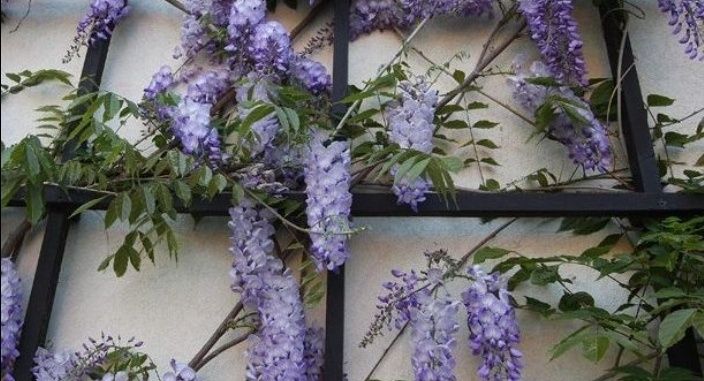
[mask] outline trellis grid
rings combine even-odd
[[[622,99],[622,130],[635,191],[626,193],[480,193],[458,191],[456,207],[450,208],[439,198],[430,198],[418,207],[417,213],[397,203],[392,193],[353,193],[352,216],[412,217],[417,216],[467,217],[531,217],[616,216],[633,218],[663,216],[687,216],[704,213],[704,196],[663,192],[650,134],[630,41],[621,29],[622,21],[616,11],[618,6],[613,0],[601,3],[599,9],[610,66],[614,77],[618,77],[619,58],[623,67],[631,67],[621,79]],[[30,381],[34,353],[45,341],[67,237],[71,221],[69,217],[75,209],[98,196],[90,191],[72,190],[67,192],[56,187],[49,186],[44,190],[47,209],[46,231],[43,239],[19,346],[20,355],[15,365],[15,380]],[[326,304],[326,328],[324,380],[344,380],[343,363],[345,284],[343,266],[335,273],[328,273]],[[333,100],[342,100],[348,88],[349,28],[349,0],[334,0]],[[87,50],[79,86],[79,95],[98,91],[107,55],[110,40],[99,40]],[[694,334],[691,327],[684,339],[668,350],[668,359],[671,365],[691,370],[694,374],[701,375],[701,368]],[[226,194],[221,194],[210,200],[196,200],[188,207],[176,206],[180,213],[196,213],[203,216],[226,216],[232,198]],[[62,154],[63,161],[71,158],[75,147],[69,144]],[[111,199],[105,199],[91,208],[105,211]],[[23,198],[17,197],[10,202],[9,206],[24,206]],[[303,201],[305,195],[293,192],[289,197]],[[337,104],[333,114],[341,114],[343,105]]]

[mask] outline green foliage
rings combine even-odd
[[[5,76],[15,84],[10,85],[4,84],[0,85],[2,89],[2,95],[8,94],[16,94],[24,90],[29,87],[33,87],[49,81],[57,81],[69,86],[73,86],[70,80],[71,76],[72,75],[64,71],[53,69],[45,69],[34,72],[27,70],[17,73],[6,73]]]
[[[597,245],[587,249],[579,256],[560,255],[549,257],[530,258],[501,249],[489,248],[484,256],[504,258],[493,270],[510,274],[509,290],[528,282],[538,286],[554,285],[563,289],[563,296],[557,301],[544,301],[527,295],[520,307],[553,320],[578,320],[586,324],[563,339],[552,348],[550,357],[555,358],[575,348],[580,348],[585,358],[595,362],[601,360],[610,346],[615,345],[621,350],[631,352],[643,360],[646,353],[662,354],[681,339],[688,328],[702,332],[704,327],[704,216],[684,220],[669,218],[646,223],[638,242],[630,252],[610,254],[623,235],[615,234],[607,236]],[[576,291],[567,286],[571,281],[560,276],[560,269],[565,265],[589,267],[598,273],[597,279],[607,278],[627,292],[628,298],[612,312],[596,306],[594,297],[585,291]],[[637,367],[617,368],[617,374],[623,374],[624,380],[661,380],[663,374],[670,374],[677,379],[690,379],[688,374],[673,370],[653,375]],[[564,219],[560,230],[569,230],[577,234],[591,234],[604,228],[602,219]],[[660,322],[654,330],[649,324],[654,321]]]

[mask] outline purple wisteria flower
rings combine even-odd
[[[209,70],[198,76],[188,87],[187,92],[173,112],[173,118],[171,126],[172,135],[179,141],[184,152],[200,158],[207,158],[210,165],[216,165],[220,163],[226,158],[221,149],[221,141],[217,130],[212,126],[210,113],[213,105],[230,84],[227,72],[219,70]]]
[[[489,381],[497,381],[501,380],[516,381],[521,380],[522,354],[517,347],[520,340],[519,330],[514,310],[509,301],[508,294],[504,284],[496,273],[489,275],[483,272],[479,266],[469,268],[468,273],[474,280],[471,286],[462,294],[463,302],[467,310],[468,317],[467,321],[470,333],[469,345],[474,355],[479,356],[482,361],[477,373],[482,380]]]
[[[208,38],[205,27],[199,22],[199,17],[192,14],[189,14],[184,17],[181,27],[180,45],[176,47],[173,54],[173,58],[182,58],[180,57],[190,58],[194,57],[208,42]]]
[[[519,0],[519,8],[526,20],[531,37],[536,44],[553,77],[565,85],[587,85],[585,58],[582,51],[583,41],[576,21],[573,17],[573,0]]]
[[[685,46],[685,53],[692,61],[698,57],[699,61],[704,61],[704,0],[658,0],[658,5],[661,11],[669,16],[669,23],[673,28],[673,34],[680,35],[679,43]]]
[[[130,9],[126,0],[92,0],[90,4],[89,10],[77,26],[77,35],[75,40],[85,43],[87,40],[91,45],[98,39],[106,40],[111,36],[114,29],[120,20],[126,16]]]
[[[232,52],[237,52],[241,46],[245,45],[250,36],[253,32],[256,26],[264,21],[266,10],[266,5],[264,1],[260,0],[236,0],[232,3],[229,15],[228,31],[230,43],[226,49]]]
[[[457,315],[459,308],[459,302],[453,300],[446,293],[433,296],[432,291],[426,288],[417,292],[414,296],[416,304],[410,311],[410,319],[411,335],[414,347],[414,352],[411,360],[415,375],[415,381],[455,381],[454,369],[456,362],[453,355],[453,351],[456,345],[455,336],[459,327],[457,319]]]
[[[386,282],[381,286],[389,292],[378,297],[380,304],[376,306],[382,313],[379,317],[388,313],[389,318],[395,314],[395,317],[386,319],[390,330],[392,321],[393,325],[396,329],[400,329],[411,319],[411,309],[418,306],[415,296],[419,281],[421,280],[419,275],[414,269],[407,273],[400,270],[394,269],[390,273],[400,281],[392,281]]]
[[[68,380],[75,368],[77,360],[75,355],[69,351],[52,353],[46,349],[39,347],[35,355],[34,360],[36,365],[33,367],[32,371],[36,381],[61,381]]]
[[[195,371],[186,364],[178,362],[173,358],[170,363],[171,369],[162,376],[162,381],[198,381],[199,379]]]
[[[318,381],[322,380],[322,369],[324,362],[324,358],[325,344],[324,340],[325,336],[325,331],[321,328],[309,327],[306,331],[304,346],[304,361],[306,369],[305,379],[308,381]]]
[[[330,92],[332,84],[332,80],[325,67],[320,63],[304,57],[298,56],[292,61],[291,70],[291,76],[306,89],[314,95],[318,95]]]
[[[158,95],[163,93],[172,87],[174,83],[174,77],[170,66],[164,65],[154,74],[150,83],[144,90],[144,98],[148,100],[155,100]]]
[[[257,311],[260,324],[259,330],[248,338],[249,344],[247,351],[248,362],[246,376],[247,380],[305,380],[306,366],[304,345],[306,330],[303,309],[298,284],[289,269],[285,268],[281,260],[271,255],[274,245],[272,237],[275,231],[272,224],[273,215],[266,210],[260,210],[250,199],[243,199],[240,204],[230,209],[231,249],[233,256],[233,266],[231,273],[233,290],[241,294],[244,305]]]
[[[22,292],[20,279],[18,275],[14,262],[8,258],[2,258],[1,263],[1,305],[0,309],[1,335],[1,369],[2,381],[10,381],[14,380],[12,376],[13,367],[15,360],[19,355],[17,348],[19,338],[22,325],[23,313],[21,305]]]
[[[548,136],[558,141],[567,147],[570,157],[574,163],[582,166],[588,170],[597,170],[601,172],[607,172],[613,164],[613,156],[606,128],[596,117],[589,108],[589,104],[575,95],[569,87],[543,86],[531,83],[525,79],[540,77],[549,77],[549,70],[543,62],[535,61],[527,71],[519,64],[515,65],[517,75],[509,78],[509,82],[513,87],[513,97],[526,109],[533,113],[552,96],[563,100],[564,107],[570,107],[574,115],[579,115],[581,120],[577,120],[558,109],[554,110],[557,114],[554,121],[550,125],[547,132]]]
[[[438,98],[438,92],[430,87],[421,76],[412,81],[404,81],[399,84],[400,98],[390,104],[386,112],[386,116],[389,127],[389,140],[396,143],[403,149],[410,149],[430,154],[432,150],[432,140],[434,129],[433,119]],[[430,185],[425,179],[419,177],[414,179],[397,179],[392,189],[398,198],[398,202],[410,205],[413,210],[417,211],[418,204],[424,201],[426,192],[429,191]],[[395,174],[398,167],[394,167],[391,172]]]
[[[270,21],[256,25],[247,49],[254,68],[258,72],[264,74],[275,74],[282,75],[288,71],[289,65],[293,55],[290,39],[287,31],[281,24],[275,21]]]
[[[313,231],[310,235],[311,241],[311,253],[319,271],[324,269],[335,270],[345,262],[349,255],[346,232],[350,230],[350,222],[349,218],[352,201],[352,196],[350,192],[350,165],[351,161],[349,143],[345,141],[326,141],[327,137],[319,130],[312,138],[308,145],[309,150],[305,161],[304,174],[306,186],[306,214],[309,227]]]
[[[407,28],[426,18],[442,15],[477,16],[485,14],[492,15],[493,0],[360,0],[352,1],[350,13],[350,37],[353,41],[360,36],[377,30],[381,31],[396,28]]]

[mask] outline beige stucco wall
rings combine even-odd
[[[195,226],[190,218],[183,216],[178,225],[182,246],[178,261],[170,260],[165,252],[158,256],[156,266],[146,265],[140,273],[130,271],[124,278],[95,271],[102,259],[122,241],[122,230],[103,231],[101,214],[94,212],[85,214],[70,233],[48,336],[57,348],[74,348],[88,336],[105,332],[138,337],[146,342],[145,348],[163,370],[170,358],[190,359],[237,300],[229,289],[228,234],[224,219],[208,218]],[[358,218],[355,224],[369,228],[351,241],[353,255],[347,267],[347,281],[345,365],[350,381],[364,378],[391,336],[364,350],[357,347],[372,317],[381,282],[389,278],[389,269],[422,266],[424,251],[445,248],[458,257],[505,220],[483,224],[475,219],[408,218]],[[178,40],[180,13],[158,0],[134,0],[132,14],[121,24],[112,41],[102,87],[136,100],[151,76],[163,63],[172,63],[171,52]],[[16,0],[7,5],[10,20],[1,28],[2,73],[51,67],[80,74],[80,58],[65,66],[60,61],[87,2],[66,0],[33,0],[31,13],[18,32],[8,33],[24,10],[24,1]],[[633,20],[631,32],[644,94],[656,92],[679,99],[670,114],[678,117],[704,106],[704,72],[702,64],[687,61],[669,30],[666,18],[658,13],[655,0],[637,2],[646,10],[647,20]],[[494,156],[503,166],[496,170],[486,169],[485,175],[498,179],[503,184],[545,166],[555,173],[572,172],[561,147],[551,142],[526,141],[531,132],[528,126],[493,105],[475,118],[501,121],[501,127],[481,134],[503,147]],[[520,314],[526,365],[525,380],[591,380],[612,363],[607,359],[597,367],[582,359],[578,353],[570,353],[549,363],[547,350],[576,325],[538,320],[534,315]],[[491,243],[534,255],[578,253],[601,238],[556,234],[557,220],[529,219],[517,222]],[[461,49],[475,57],[491,24],[485,21],[473,21],[467,25],[451,19],[433,20],[413,43],[439,62]],[[2,100],[2,140],[8,145],[32,131],[36,115],[32,110],[40,105],[57,102],[64,88],[50,84]],[[391,32],[363,38],[350,46],[350,79],[358,84],[397,50],[399,38]],[[578,14],[585,40],[590,74],[601,77],[609,75],[596,11],[590,9],[591,1],[581,0]],[[382,380],[413,379],[409,359],[411,349],[408,336],[396,346],[374,376]],[[241,379],[245,362],[241,347],[226,353],[201,371],[206,381]],[[600,306],[612,308],[624,294],[607,281],[594,282],[594,274],[574,268],[575,289],[585,288],[595,295]],[[18,265],[28,294],[42,235],[43,225],[26,242]],[[458,337],[458,380],[474,380],[475,362],[466,349],[467,328],[462,327]],[[22,218],[22,210],[12,209],[2,211],[2,238]],[[516,53],[536,54],[528,42],[520,43],[497,61],[499,67],[507,67]],[[501,99],[511,99],[503,80],[490,80],[485,89]],[[479,179],[476,169],[467,169],[457,179],[462,186],[476,187]],[[306,11],[295,13],[283,7],[276,16],[290,28]],[[675,152],[675,157],[692,163],[704,149],[700,143],[684,152]],[[122,128],[121,133],[134,140],[139,137],[141,126],[135,122]],[[323,324],[323,306],[309,313],[311,321]],[[332,53],[326,50],[317,57],[330,67]],[[543,290],[546,299],[560,297],[560,290]],[[459,65],[468,72],[474,63],[472,58]],[[419,71],[422,62],[412,54],[409,59]],[[693,131],[697,122],[692,120],[681,128]]]

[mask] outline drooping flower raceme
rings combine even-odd
[[[658,5],[661,11],[669,16],[669,23],[673,28],[673,34],[680,35],[679,43],[685,46],[685,54],[691,59],[697,59],[704,61],[704,0],[658,0]]]
[[[1,334],[1,367],[2,381],[8,381],[12,380],[12,371],[15,360],[19,355],[17,348],[22,323],[23,313],[21,305],[22,292],[20,280],[14,262],[8,258],[2,258],[1,263],[1,306],[0,310]]]
[[[262,0],[236,0],[232,3],[229,15],[228,31],[230,43],[226,49],[234,53],[238,52],[241,47],[246,45],[256,26],[264,21],[266,10],[266,3]]]
[[[309,143],[307,156],[305,161],[304,174],[306,186],[306,214],[309,227],[313,231],[310,235],[311,241],[311,253],[319,271],[324,269],[335,270],[345,262],[349,255],[346,232],[350,229],[349,217],[352,203],[352,196],[350,192],[350,165],[351,161],[349,143],[345,141],[326,141],[326,136],[319,131],[314,135]]]
[[[174,113],[171,127],[172,133],[179,141],[184,152],[200,158],[207,158],[211,165],[218,165],[224,158],[221,149],[221,142],[217,130],[211,126],[210,112],[213,105],[224,90],[230,85],[226,72],[211,70],[203,73],[194,80],[188,87],[187,93],[182,99]]]
[[[150,83],[144,90],[144,98],[148,100],[153,100],[160,94],[166,91],[173,86],[174,82],[174,77],[170,67],[165,65],[160,68],[158,72],[154,74]]]
[[[545,86],[529,83],[527,78],[544,77],[550,76],[549,69],[541,61],[535,61],[527,71],[521,65],[517,65],[517,75],[509,78],[509,82],[513,87],[513,96],[525,109],[534,112],[551,97],[563,99],[562,103],[564,107],[569,107],[573,114],[572,118],[558,108],[554,111],[558,114],[548,128],[548,136],[560,142],[568,148],[569,154],[574,163],[582,166],[588,170],[608,171],[612,164],[613,157],[607,131],[604,126],[591,111],[587,103],[575,95],[573,91],[567,87]],[[575,120],[574,115],[579,115],[579,120]]]
[[[275,21],[270,21],[256,25],[247,49],[254,68],[257,72],[264,74],[269,74],[282,75],[288,71],[289,66],[293,53],[288,33],[284,27],[279,23]]]
[[[415,375],[415,380],[420,381],[436,380],[441,381],[455,381],[454,370],[456,363],[453,353],[456,342],[455,335],[458,329],[457,315],[459,308],[459,302],[452,300],[449,295],[440,293],[434,297],[430,289],[426,288],[417,292],[414,296],[415,304],[410,310],[410,319],[411,335],[414,347],[413,355],[411,360]]]
[[[76,366],[76,356],[70,352],[59,352],[53,353],[45,349],[40,347],[35,354],[34,360],[36,365],[33,367],[32,371],[36,381],[59,381],[68,380],[73,373]]]
[[[320,328],[310,327],[306,330],[306,334],[304,344],[304,359],[306,370],[305,380],[310,381],[322,381],[322,369],[324,361],[325,342],[324,344],[325,333],[324,329]]]
[[[233,256],[233,266],[231,273],[233,290],[241,294],[244,305],[257,311],[260,324],[259,330],[248,338],[249,344],[247,351],[248,362],[246,380],[279,380],[306,381],[306,365],[304,344],[306,331],[302,304],[297,283],[289,269],[285,269],[281,260],[271,254],[274,246],[272,238],[275,231],[272,224],[273,215],[266,210],[259,210],[250,199],[243,199],[240,204],[230,209],[231,249]]]
[[[410,149],[426,153],[432,153],[432,140],[434,129],[433,119],[438,98],[438,91],[433,89],[420,77],[412,81],[404,81],[399,84],[400,98],[389,105],[386,115],[389,127],[389,137],[392,142],[396,143],[403,149]],[[398,198],[398,202],[408,204],[417,212],[417,205],[425,200],[425,195],[430,187],[429,183],[421,177],[413,179],[405,179],[397,180],[392,189]],[[397,168],[393,168],[392,175],[396,172]]]
[[[162,381],[198,381],[199,379],[195,371],[186,364],[178,362],[173,358],[170,363],[171,369],[162,376]]]
[[[519,0],[519,8],[526,20],[531,37],[536,44],[553,77],[565,85],[587,85],[585,59],[582,51],[583,43],[577,23],[573,16],[573,0]]]
[[[501,380],[516,381],[521,380],[522,354],[517,347],[520,340],[519,330],[513,307],[509,303],[508,292],[497,274],[488,275],[477,266],[469,268],[468,273],[474,280],[470,287],[462,294],[463,302],[467,310],[468,317],[467,321],[470,332],[469,346],[473,353],[481,358],[481,364],[477,372],[478,376],[484,381],[497,381]]]
[[[77,35],[75,39],[76,42],[88,43],[92,44],[98,39],[106,40],[111,36],[114,29],[120,20],[126,16],[130,8],[127,4],[127,0],[92,0],[90,4],[89,10],[77,26]]]
[[[291,67],[291,76],[305,88],[314,95],[318,95],[329,92],[332,85],[331,77],[327,72],[326,68],[320,63],[304,57],[298,56],[293,59]]]

